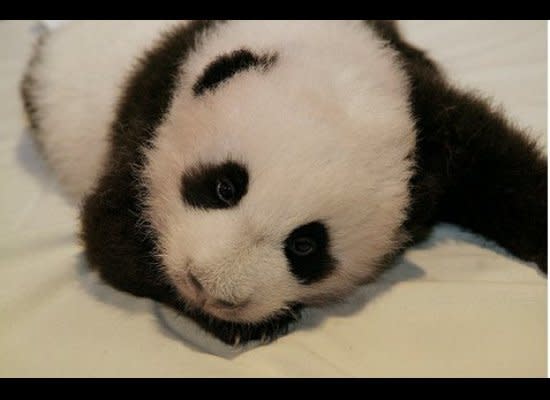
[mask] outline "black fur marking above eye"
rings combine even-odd
[[[207,209],[221,209],[235,207],[247,192],[249,179],[247,170],[242,164],[232,161],[228,161],[218,165],[208,164],[201,164],[194,168],[184,173],[182,180],[181,193],[185,202],[193,207]],[[230,186],[232,190],[220,192],[220,186],[226,187]]]
[[[324,278],[333,270],[336,265],[336,260],[330,253],[330,243],[328,230],[322,222],[316,221],[299,227],[292,231],[285,241],[284,252],[289,262],[292,273],[299,278],[301,284],[310,284],[318,281]],[[313,243],[313,247],[309,247],[309,251],[300,251],[305,241]]]
[[[227,54],[221,55],[208,65],[193,87],[193,92],[195,96],[199,96],[208,90],[213,91],[223,82],[229,79],[239,72],[253,68],[258,67],[265,69],[269,68],[277,59],[277,54],[271,54],[259,56],[246,49],[240,49]]]

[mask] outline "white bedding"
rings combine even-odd
[[[428,242],[408,251],[403,260],[376,283],[362,289],[345,304],[307,312],[303,321],[288,335],[268,345],[234,350],[207,336],[191,322],[152,302],[119,292],[103,284],[88,270],[76,234],[78,230],[77,209],[64,199],[24,129],[25,123],[17,86],[32,47],[31,21],[2,21],[0,29],[0,376],[233,376],[303,377],[308,376],[360,377],[391,376],[525,376],[538,377],[547,376],[547,280],[533,268],[478,238],[449,226],[438,227]],[[401,28],[411,41],[427,49],[455,81],[489,95],[515,120],[546,144],[547,110],[547,25],[545,21],[404,21]]]

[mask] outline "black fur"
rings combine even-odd
[[[82,238],[87,256],[92,266],[97,267],[102,277],[116,287],[140,296],[152,297],[162,301],[172,300],[175,291],[159,269],[154,254],[155,246],[154,235],[144,230],[141,218],[140,189],[138,173],[145,160],[140,148],[152,139],[155,128],[159,125],[171,102],[175,86],[178,67],[193,48],[196,36],[212,27],[213,23],[198,21],[186,27],[173,30],[167,34],[162,44],[144,56],[127,85],[118,107],[116,119],[112,126],[110,153],[104,174],[93,193],[85,199],[82,212]]]
[[[404,229],[415,241],[422,240],[437,221],[453,222],[493,239],[523,259],[534,261],[546,272],[546,166],[547,160],[522,133],[475,96],[461,92],[448,84],[438,66],[422,52],[404,41],[393,23],[382,21],[370,21],[366,24],[399,52],[401,61],[411,81],[410,104],[416,119],[417,137],[417,150],[413,155],[417,168],[409,186],[413,200]],[[269,320],[250,325],[221,321],[191,308],[182,300],[169,280],[161,271],[159,259],[155,258],[156,234],[144,220],[141,200],[146,193],[139,183],[139,176],[145,160],[140,147],[150,142],[170,105],[176,83],[177,71],[196,44],[196,36],[210,30],[217,22],[199,21],[167,33],[161,44],[145,55],[129,80],[120,101],[111,134],[111,152],[105,173],[91,195],[86,198],[82,212],[82,238],[90,264],[97,268],[104,279],[116,288],[160,301],[191,317],[205,329],[228,344],[256,339],[270,340],[287,331],[289,323],[296,320],[302,304],[289,305],[290,310]],[[197,89],[198,94],[219,84],[221,74],[209,72]],[[230,67],[225,73],[224,79],[234,74]]]
[[[524,260],[535,262],[543,272],[547,273],[547,160],[534,141],[478,96],[457,89],[448,83],[439,67],[422,52],[405,42],[400,36],[394,23],[387,21],[367,22],[400,53],[401,61],[411,80],[410,104],[416,121],[417,139],[417,149],[415,155],[416,173],[410,182],[413,201],[405,227],[415,242],[424,238],[436,222],[442,221],[456,224],[489,238]]]
[[[303,306],[297,303],[288,305],[289,309],[269,319],[253,324],[248,324],[223,321],[206,314],[199,310],[184,306],[177,309],[184,314],[190,317],[204,329],[215,335],[219,339],[228,344],[233,345],[245,344],[250,341],[255,340],[263,342],[269,342],[287,333],[291,324],[299,320]]]
[[[223,82],[228,80],[236,74],[242,71],[257,67],[261,67],[264,70],[271,66],[276,60],[276,55],[264,55],[260,56],[256,55],[247,49],[239,49],[227,54],[222,55],[218,57],[208,65],[193,87],[193,92],[195,96],[199,96],[208,90],[212,92]]]
[[[329,233],[325,225],[322,222],[316,221],[301,226],[293,230],[285,241],[285,246],[284,251],[291,267],[291,271],[299,280],[303,284],[310,284],[319,281],[328,275],[336,266],[336,260],[330,253],[330,246]],[[310,254],[301,256],[292,251],[292,242],[299,238],[310,238],[315,244],[315,250]]]
[[[23,102],[23,106],[31,128],[31,132],[35,135],[35,139],[38,139],[38,135],[40,134],[38,112],[38,108],[34,96],[34,91],[39,88],[34,76],[34,71],[38,65],[42,62],[42,52],[43,46],[47,39],[48,35],[45,31],[39,37],[34,46],[32,53],[32,57],[30,60],[19,88]],[[42,147],[41,142],[37,140],[38,145]]]
[[[182,177],[182,184],[181,191],[184,202],[193,207],[205,209],[222,209],[234,207],[239,203],[240,199],[246,195],[248,188],[248,173],[246,167],[234,161],[228,161],[218,165],[206,165],[202,164],[185,172]],[[229,201],[224,201],[220,199],[217,193],[217,185],[220,180],[226,180],[230,182],[234,189],[234,197]]]

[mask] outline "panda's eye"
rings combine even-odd
[[[236,193],[235,188],[233,184],[229,179],[225,178],[220,178],[217,182],[216,189],[216,193],[219,199],[228,205],[233,203]]]
[[[311,254],[315,251],[317,247],[316,243],[313,239],[306,237],[300,237],[291,241],[290,246],[290,250],[296,255],[302,257],[307,256]]]
[[[181,188],[181,192],[183,200],[187,205],[197,208],[206,209],[225,209],[235,207],[246,194],[248,189],[248,171],[244,165],[233,161],[227,161],[220,164],[200,164],[186,171],[182,177]]]
[[[324,278],[335,268],[337,261],[331,254],[329,232],[326,225],[321,221],[314,221],[298,227],[293,230],[284,241],[284,252],[287,259],[290,270],[298,279],[301,284],[310,284],[318,281]]]

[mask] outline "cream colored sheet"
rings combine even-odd
[[[64,200],[25,132],[17,85],[31,48],[30,21],[0,21],[0,376],[164,376],[169,377],[230,376],[304,377],[309,376],[356,377],[397,376],[547,376],[547,280],[533,269],[474,236],[452,227],[439,227],[429,242],[407,252],[403,260],[378,282],[358,292],[345,304],[321,310],[310,310],[292,333],[269,345],[234,351],[210,338],[184,318],[175,315],[149,300],[132,297],[99,283],[97,277],[88,270],[76,238],[77,210]],[[514,119],[546,143],[546,22],[408,21],[401,25],[411,41],[428,49],[456,81],[494,97]]]

